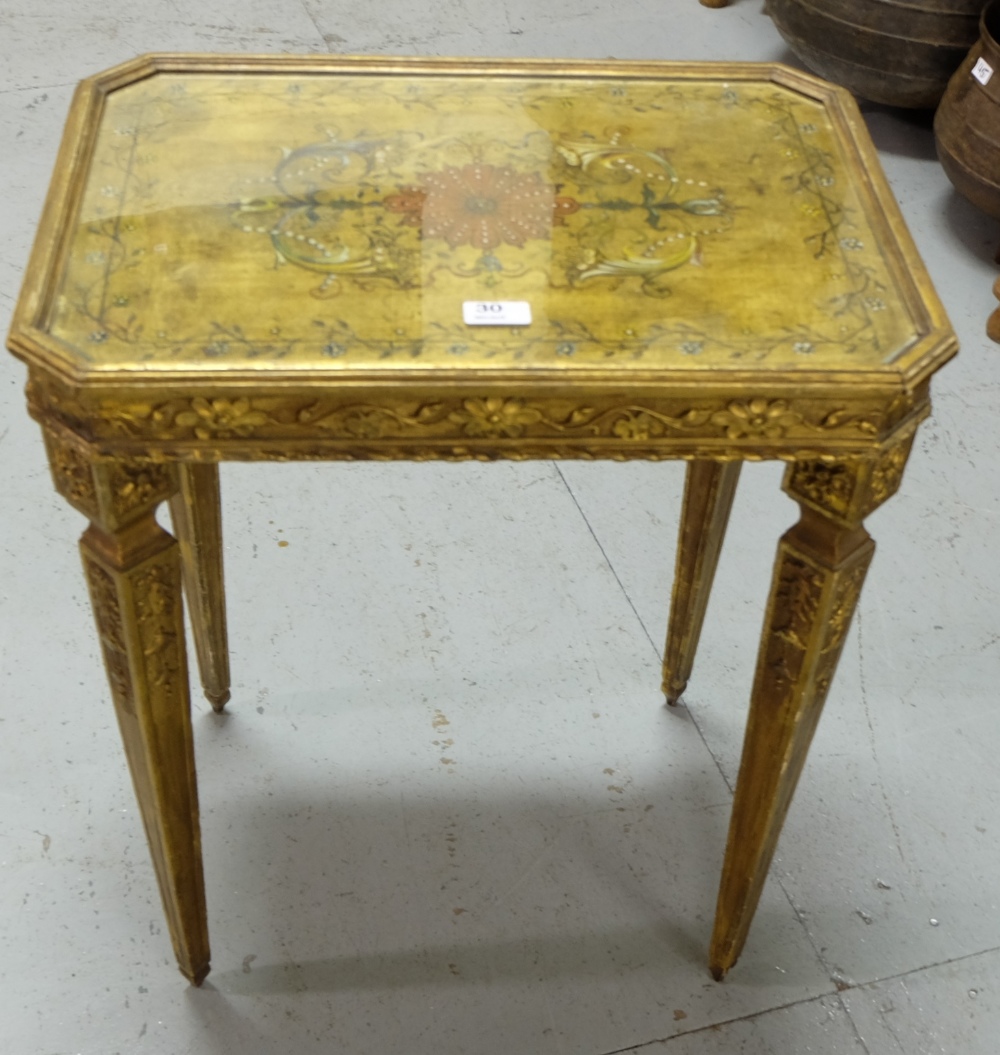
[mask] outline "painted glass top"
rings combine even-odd
[[[917,332],[853,183],[851,167],[823,105],[767,81],[414,75],[160,73],[111,93],[106,103],[66,264],[47,325],[91,369],[325,369],[575,367],[621,370],[752,368],[864,368],[890,363]],[[463,303],[527,302],[531,324],[486,327],[463,322]]]

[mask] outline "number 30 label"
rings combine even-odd
[[[464,301],[463,306],[463,320],[466,325],[499,325],[514,326],[529,325],[531,321],[531,310],[530,303],[525,301]]]

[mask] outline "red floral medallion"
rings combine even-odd
[[[423,188],[404,188],[400,193],[388,196],[383,203],[388,210],[402,214],[401,222],[410,226],[421,226],[425,237],[445,239],[452,248],[469,245],[487,252],[503,244],[522,247],[528,239],[548,239],[554,223],[560,223],[580,206],[572,198],[556,197],[554,187],[543,180],[540,174],[519,172],[508,166],[499,167],[474,162],[461,168],[450,166],[425,178]]]

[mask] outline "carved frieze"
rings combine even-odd
[[[477,443],[487,440],[575,441],[584,444],[600,441],[627,449],[644,443],[700,440],[749,448],[757,444],[780,445],[790,441],[820,445],[870,442],[893,426],[904,407],[887,408],[875,399],[849,406],[824,399],[729,398],[651,397],[616,399],[596,393],[592,399],[572,399],[560,394],[500,395],[489,392],[408,398],[388,392],[353,398],[290,392],[247,396],[196,396],[159,401],[95,397],[83,404],[78,396],[54,384],[38,383],[32,389],[33,410],[43,420],[54,420],[89,440],[223,444],[227,449],[247,448],[251,442],[323,440],[372,443],[372,449],[395,441]]]

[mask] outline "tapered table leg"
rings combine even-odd
[[[713,581],[733,501],[742,463],[698,460],[688,463],[676,559],[673,592],[663,664],[662,688],[668,703],[675,704],[683,692],[690,677]]]
[[[863,518],[897,489],[912,439],[912,434],[869,460],[798,462],[788,468],[783,486],[802,506],[802,518],[779,543],[736,789],[710,953],[710,968],[719,981],[738,959],[747,935],[785,818],[831,683],[875,546],[862,524]]]
[[[201,680],[205,694],[215,711],[221,712],[230,697],[230,673],[224,588],[221,509],[218,468],[215,464],[181,463],[176,467],[178,490],[170,499],[171,517],[180,547],[185,595],[187,599]]]
[[[176,483],[167,466],[97,457],[74,438],[49,427],[46,438],[56,488],[92,522],[81,540],[82,556],[118,722],[159,885],[175,953],[182,973],[194,984],[200,984],[209,971],[209,951],[182,606],[180,557],[177,542],[156,524],[155,507],[170,495]]]

